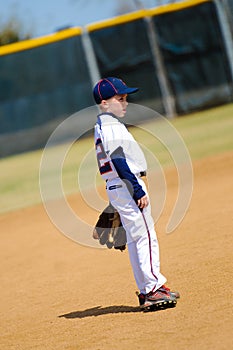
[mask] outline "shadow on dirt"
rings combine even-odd
[[[81,311],[76,311],[61,315],[57,316],[60,318],[64,317],[65,318],[69,319],[90,317],[93,316],[99,316],[107,314],[127,313],[140,312],[141,312],[140,308],[139,307],[135,307],[127,306],[121,305],[123,306],[112,306],[101,308],[103,307],[99,306],[88,309]]]

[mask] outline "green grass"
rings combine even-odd
[[[173,119],[169,124],[153,121],[132,129],[131,130],[136,139],[140,142],[150,162],[150,168],[153,168],[153,160],[154,154],[158,160],[159,164],[164,167],[173,165],[173,161],[168,149],[174,149],[178,140],[177,131],[185,143],[192,159],[192,160],[199,159],[213,155],[233,150],[233,104],[229,104],[216,108]],[[9,157],[0,160],[0,189],[1,193],[0,208],[0,212],[4,212],[31,205],[36,204],[41,202],[39,186],[39,170],[41,158],[43,150],[36,151]],[[77,176],[81,174],[82,187],[93,186],[93,178],[97,180],[97,183],[103,183],[97,173],[97,167],[93,147],[93,139],[90,137],[85,139],[80,140],[70,148],[64,161],[62,172],[63,185],[65,193],[73,193],[78,191]],[[67,143],[54,148],[49,151],[54,159],[58,155],[67,147]],[[57,169],[51,165],[48,170],[47,176],[52,185]],[[157,139],[157,135],[170,144],[167,148]]]

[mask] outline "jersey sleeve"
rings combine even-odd
[[[145,196],[145,192],[143,191],[142,187],[138,182],[136,177],[131,171],[129,167],[125,158],[124,152],[122,147],[119,147],[110,154],[111,159],[118,174],[121,179],[125,182],[127,187],[133,198],[136,201]]]

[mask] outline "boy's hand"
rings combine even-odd
[[[141,209],[142,209],[148,206],[149,202],[149,200],[146,194],[145,196],[141,197],[137,202],[138,207]]]

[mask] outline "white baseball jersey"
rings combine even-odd
[[[97,122],[95,126],[95,139],[97,158],[98,163],[101,175],[105,180],[109,180],[115,178],[119,176],[112,161],[111,156],[117,148],[122,147],[124,153],[125,159],[129,167],[131,172],[136,175],[143,171],[146,171],[147,167],[146,160],[142,151],[138,144],[133,137],[128,131],[124,124],[122,123],[114,116],[111,114],[107,113],[99,116]]]

